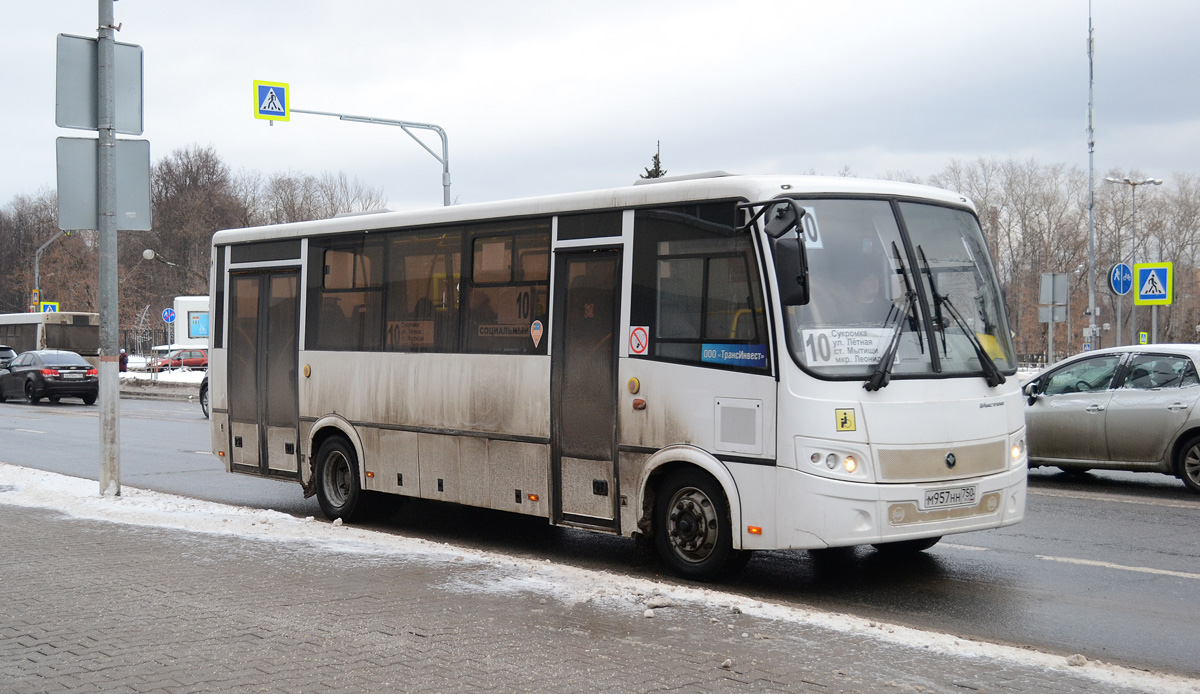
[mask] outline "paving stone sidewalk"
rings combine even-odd
[[[787,692],[1129,692],[1137,690],[1103,685],[1070,672],[977,657],[950,657],[857,635],[700,606],[658,609],[653,617],[592,602],[570,604],[530,591],[474,591],[470,585],[487,580],[488,565],[410,561],[392,556],[343,553],[298,545],[69,518],[56,512],[3,505],[0,497],[0,690],[20,694],[38,692],[188,693],[193,692],[653,692],[764,691]]]

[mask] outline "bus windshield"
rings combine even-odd
[[[968,211],[927,204],[864,199],[803,200],[806,213],[803,224],[809,271],[810,303],[786,308],[785,314],[793,357],[803,368],[820,376],[867,379],[879,369],[898,376],[933,374],[972,376],[1015,369],[1015,353],[1004,315],[999,287],[978,222]],[[997,369],[984,368],[983,359],[988,357]]]

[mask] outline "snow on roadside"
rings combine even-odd
[[[194,384],[198,386],[203,379],[206,372],[202,370],[191,370],[175,369],[155,373],[144,371],[128,371],[120,373],[120,381],[135,381],[143,383],[154,382],[165,384]]]
[[[549,595],[566,602],[590,602],[652,616],[655,608],[689,605],[736,611],[748,616],[816,627],[953,656],[992,659],[1064,672],[1105,684],[1173,694],[1200,694],[1200,681],[1120,667],[1104,663],[988,643],[840,614],[761,601],[708,587],[690,587],[474,549],[290,516],[276,511],[244,508],[123,486],[121,498],[101,497],[95,481],[30,469],[0,462],[0,504],[55,510],[76,518],[232,536],[291,544],[303,540],[324,551],[385,556],[394,560],[427,563],[462,562],[495,570],[465,573],[449,587],[471,593],[504,594],[527,593]]]

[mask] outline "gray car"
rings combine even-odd
[[[1159,344],[1109,348],[1078,354],[1047,369],[1023,386],[1028,404],[1025,410],[1030,467],[1055,466],[1068,471],[1085,471],[1093,468],[1159,472],[1178,476],[1192,490],[1200,493],[1200,410],[1195,406],[1200,398],[1200,344]]]

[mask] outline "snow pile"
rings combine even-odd
[[[153,373],[144,371],[128,371],[120,373],[120,381],[125,382],[136,382],[140,385],[156,382],[162,384],[193,384],[198,386],[203,379],[206,372],[201,370],[192,370],[174,369],[171,370]]]
[[[375,554],[399,561],[486,566],[489,571],[457,573],[448,588],[472,594],[536,593],[569,603],[588,602],[649,617],[661,609],[713,608],[777,621],[822,628],[958,657],[978,657],[1067,672],[1109,685],[1124,686],[1149,692],[1200,694],[1200,682],[1116,666],[1075,656],[1070,658],[915,629],[846,615],[765,602],[707,587],[680,586],[642,578],[483,551],[292,516],[274,511],[237,507],[123,486],[121,497],[101,497],[96,482],[0,463],[0,504],[55,510],[77,518],[243,537],[294,545],[298,540],[330,553]]]

